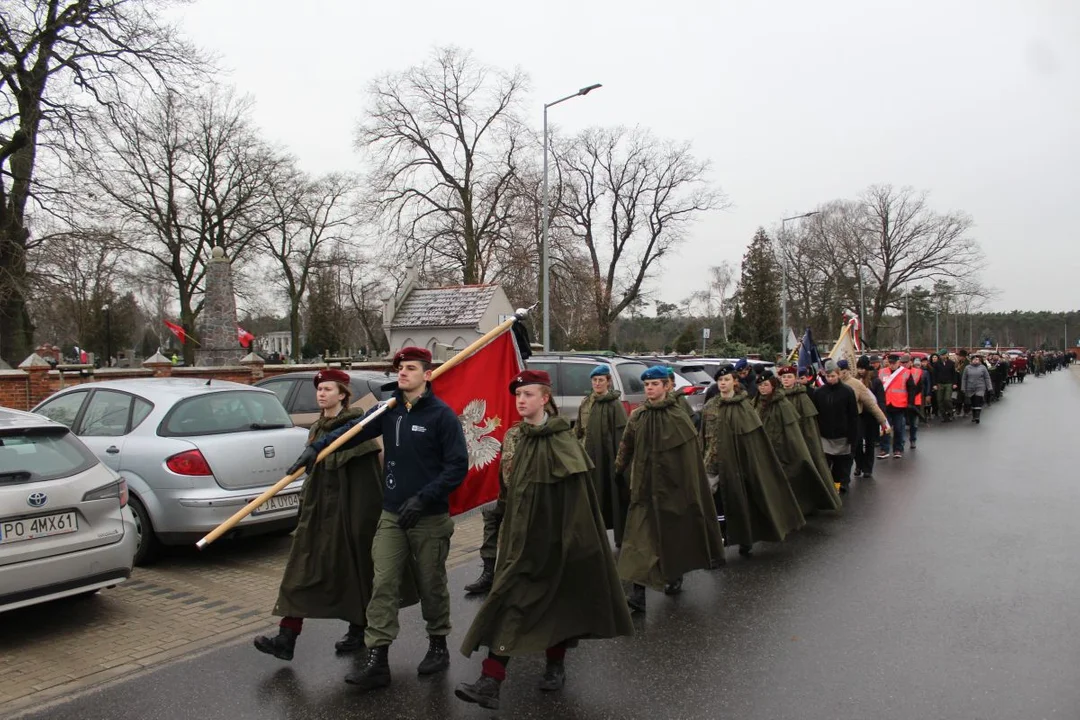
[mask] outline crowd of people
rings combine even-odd
[[[902,458],[906,447],[916,449],[919,425],[969,416],[979,424],[984,403],[997,399],[1010,378],[1001,355],[932,353],[925,364],[907,354],[863,355],[855,363],[826,361],[820,371],[785,366],[758,376],[743,363],[722,365],[697,425],[669,367],[653,365],[642,373],[646,401],[627,414],[606,364],[592,370],[592,390],[579,406],[574,424],[558,412],[547,372],[524,369],[508,384],[521,420],[506,431],[499,459],[499,499],[485,511],[481,574],[465,591],[486,596],[460,646],[466,657],[485,647],[478,679],[455,688],[457,698],[496,710],[511,658],[543,652],[547,660],[538,689],[557,692],[566,682],[565,654],[581,640],[633,635],[632,613],[646,613],[648,590],[678,595],[686,573],[724,566],[728,546],[747,558],[758,542],[781,542],[816,513],[838,511],[853,478],[872,478],[876,459]],[[314,378],[321,413],[304,451],[289,471],[307,470],[299,521],[274,612],[281,618],[277,635],[256,637],[257,650],[290,661],[306,618],[338,618],[349,624],[335,651],[358,654],[357,668],[344,679],[364,692],[390,685],[389,648],[399,634],[398,611],[419,601],[430,644],[416,671],[427,676],[448,669],[451,619],[446,563],[454,527],[447,499],[469,471],[466,443],[456,413],[431,391],[432,354],[423,348],[407,347],[395,354],[396,403],[320,463],[319,453],[363,418],[349,408],[349,378],[343,371],[324,369]],[[1067,364],[1072,357],[1049,353],[1032,357],[1036,375]]]

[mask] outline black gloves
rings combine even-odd
[[[419,520],[424,507],[424,503],[418,496],[414,496],[401,505],[398,511],[399,516],[398,523],[400,528],[407,530],[415,526]]]
[[[298,458],[288,469],[287,473],[291,475],[303,468],[307,474],[310,474],[315,465],[318,453],[312,446],[306,446],[304,450]]]

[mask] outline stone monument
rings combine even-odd
[[[199,319],[199,337],[201,344],[195,351],[195,365],[200,367],[237,365],[245,352],[240,346],[238,338],[235,299],[231,277],[231,265],[221,246],[215,246],[206,272],[204,305]]]

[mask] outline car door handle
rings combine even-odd
[[[121,451],[115,446],[111,446],[107,448],[105,452],[109,454],[117,454]]]

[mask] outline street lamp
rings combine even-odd
[[[583,96],[596,89],[601,88],[601,84],[597,83],[583,88],[572,94],[544,105],[543,120],[543,137],[544,153],[543,157],[542,214],[542,284],[543,306],[543,351],[550,352],[550,307],[548,231],[549,223],[548,157],[549,153],[548,124],[548,109],[558,104],[576,97]]]
[[[788,335],[787,316],[787,264],[785,255],[781,252],[782,284],[782,354],[785,360],[788,356],[787,339]],[[807,213],[782,219],[781,238],[781,243],[785,230],[786,222],[809,217],[820,214],[820,211],[813,211]]]
[[[106,303],[103,307],[105,315],[105,339],[106,353],[105,362],[103,367],[110,367],[111,353],[111,338],[110,315],[110,306]]]

